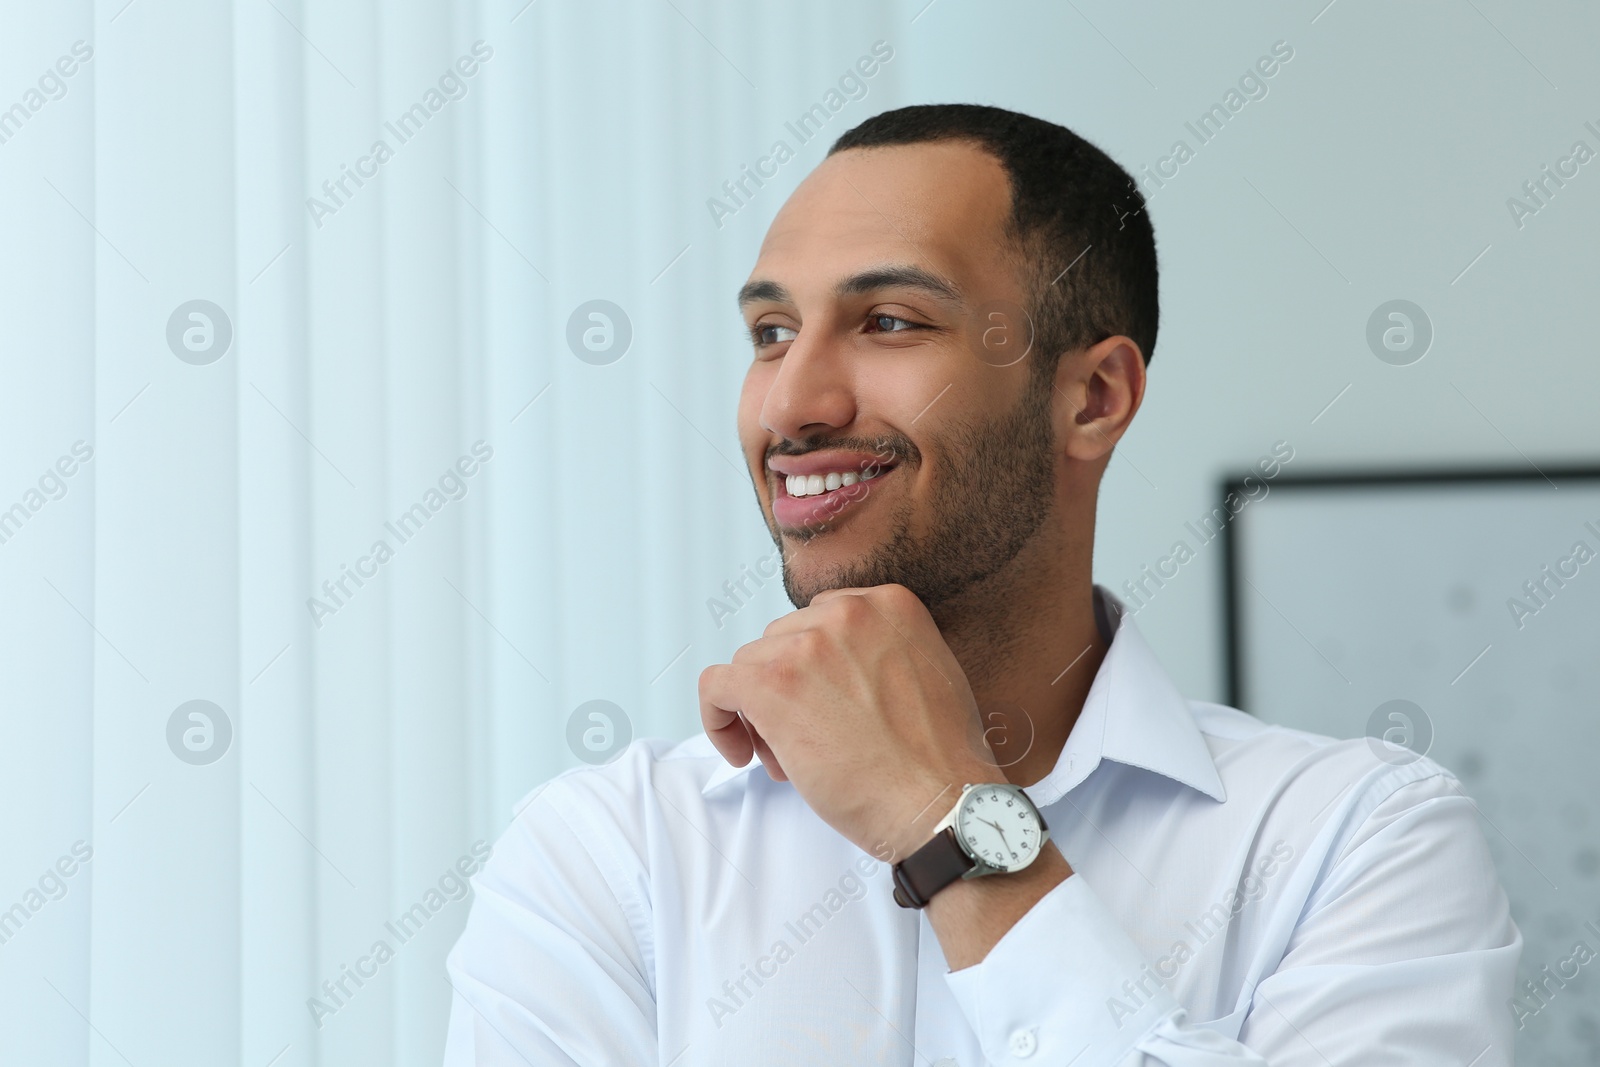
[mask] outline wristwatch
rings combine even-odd
[[[1017,872],[1032,864],[1049,838],[1048,829],[1041,813],[1020,786],[1009,784],[966,784],[954,807],[936,826],[933,838],[892,868],[895,902],[905,908],[923,909],[937,892],[959,879]]]

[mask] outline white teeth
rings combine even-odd
[[[786,475],[784,482],[788,495],[795,497],[812,496],[850,486],[875,478],[884,473],[886,468],[873,465],[860,472],[854,471],[837,471],[824,474],[798,475]]]

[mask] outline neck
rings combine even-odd
[[[1035,784],[1054,768],[1108,647],[1100,635],[1095,618],[1088,548],[1042,543],[1057,540],[1040,536],[1000,571],[933,610],[935,620],[966,675],[978,705],[982,729],[995,757],[997,777],[1023,786]]]

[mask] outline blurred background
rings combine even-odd
[[[0,1016],[0,1062],[8,1064],[436,1064],[450,1000],[441,962],[467,915],[466,882],[528,791],[569,765],[602,761],[631,739],[697,731],[696,676],[789,609],[737,450],[732,414],[748,351],[733,300],[774,212],[835,138],[872,113],[915,102],[990,102],[1070,125],[1142,181],[1163,258],[1163,319],[1146,401],[1103,484],[1094,576],[1124,599],[1183,691],[1299,727],[1393,741],[1453,766],[1477,797],[1527,944],[1523,971],[1570,974],[1577,942],[1600,953],[1600,807],[1594,799],[1600,612],[1595,240],[1600,219],[1600,11],[1585,3],[1295,1],[1222,5],[951,0],[742,4],[717,0],[487,0],[477,3],[274,0],[0,1]],[[1583,968],[1521,1013],[1523,1063],[1600,1060],[1600,984]],[[1216,544],[1197,533],[1231,481],[1255,470],[1249,496]]]

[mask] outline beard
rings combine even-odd
[[[1012,412],[992,419],[964,425],[929,440],[938,459],[932,471],[926,532],[913,534],[913,501],[903,500],[891,517],[888,537],[858,560],[834,566],[820,575],[801,576],[793,564],[821,529],[800,534],[789,547],[769,521],[775,541],[783,551],[783,580],[786,593],[796,607],[805,607],[816,594],[829,588],[861,588],[893,583],[903,585],[918,596],[938,621],[941,609],[1008,566],[1041,529],[1052,510],[1054,477],[1054,445],[1048,382],[1034,380]],[[922,452],[906,437],[896,434],[864,441],[808,442],[794,451],[833,446],[854,447],[883,454],[891,450],[899,464],[917,470],[922,464]]]

